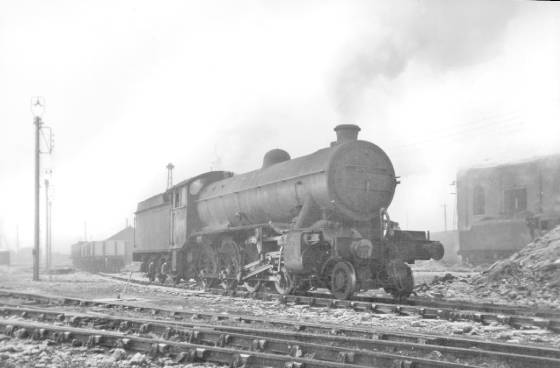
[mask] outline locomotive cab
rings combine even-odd
[[[200,227],[199,217],[196,211],[196,202],[202,188],[211,183],[226,178],[233,176],[233,173],[224,171],[213,171],[202,174],[179,183],[169,189],[168,193],[171,200],[169,236],[170,242],[170,251],[166,260],[170,261],[170,267],[172,275],[176,280],[182,278],[187,279],[197,276],[193,271],[197,268],[196,263],[199,256],[199,249],[190,241],[190,237],[193,232]]]

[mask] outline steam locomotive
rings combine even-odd
[[[158,273],[162,264],[174,281],[196,279],[206,287],[220,285],[231,288],[241,284],[250,292],[255,292],[266,283],[273,284],[278,293],[287,294],[316,287],[327,287],[337,299],[347,299],[360,290],[383,288],[397,298],[407,297],[415,286],[409,265],[417,260],[442,259],[443,247],[441,243],[429,240],[429,232],[400,230],[397,223],[390,220],[387,209],[391,202],[398,182],[391,161],[382,149],[370,142],[358,140],[359,126],[345,124],[336,126],[337,140],[327,147],[308,155],[292,159],[288,153],[277,148],[265,154],[261,169],[239,175],[224,171],[212,171],[190,178],[138,204],[135,219],[136,226],[133,259],[141,262],[144,269],[154,261]]]

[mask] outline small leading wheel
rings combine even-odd
[[[287,271],[285,267],[282,267],[280,271],[277,275],[277,279],[274,283],[276,291],[281,295],[285,295],[289,294],[294,290],[295,286],[294,280],[292,275]]]
[[[330,289],[335,298],[340,299],[348,299],[352,296],[356,289],[356,274],[354,268],[351,263],[344,261],[338,261],[334,266],[331,272],[330,283]]]
[[[407,298],[412,293],[414,286],[414,281],[411,269],[402,260],[396,259],[389,262],[386,267],[389,285],[384,289],[388,292],[392,294],[394,298],[399,299]]]

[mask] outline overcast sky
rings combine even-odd
[[[22,247],[33,244],[33,131],[30,97],[40,95],[47,100],[43,119],[55,132],[55,151],[48,164],[52,169],[54,248],[67,252],[70,243],[82,239],[86,220],[89,239],[103,239],[124,227],[127,217],[131,223],[137,202],[165,188],[167,162],[175,163],[175,182],[214,168],[242,173],[259,167],[266,150],[277,147],[287,150],[294,157],[310,153],[334,141],[333,127],[341,122],[361,125],[361,138],[377,143],[389,154],[401,181],[389,213],[406,228],[436,231],[443,228],[442,204],[446,203],[451,226],[454,202],[450,185],[460,167],[507,161],[560,152],[560,5],[546,2],[452,1],[132,1],[0,1],[0,230],[6,243],[13,245],[18,225]]]

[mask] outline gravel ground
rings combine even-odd
[[[277,303],[205,294],[192,293],[154,286],[144,286],[109,280],[98,276],[80,272],[64,275],[53,275],[50,282],[47,277],[43,277],[44,281],[32,282],[30,269],[14,268],[0,268],[1,287],[20,291],[45,293],[93,299],[113,299],[120,295],[123,299],[157,306],[227,314],[242,314],[315,323],[330,323],[384,330],[391,329],[404,332],[424,333],[471,338],[477,338],[514,343],[536,344],[560,348],[560,335],[538,328],[514,329],[495,323],[484,325],[474,322],[453,322],[392,315],[375,314],[344,309],[333,309],[314,307],[303,305],[285,305]],[[129,367],[132,354],[122,361],[111,358],[112,352],[104,351],[94,352],[68,347],[60,348],[30,341],[7,340],[1,342],[0,350],[14,348],[19,353],[10,353],[8,359],[0,360],[0,366],[26,367],[30,358],[42,355],[47,362],[45,367],[95,367]],[[146,366],[162,367],[170,364],[170,362],[145,360]],[[71,356],[70,360],[61,358],[65,363],[72,364],[76,361],[76,365],[56,365],[55,358]]]

